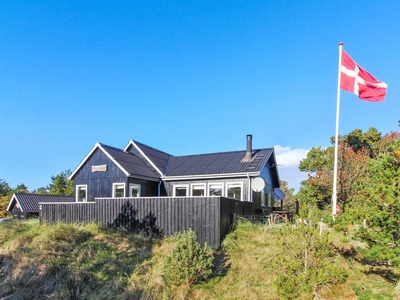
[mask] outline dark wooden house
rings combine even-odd
[[[253,203],[253,213],[258,213],[272,211],[274,204],[275,190],[279,188],[279,175],[273,148],[252,149],[252,135],[247,135],[246,140],[246,150],[182,156],[174,156],[135,141],[131,140],[125,148],[121,149],[97,143],[73,172],[69,178],[75,181],[75,202],[93,202],[96,198],[145,197],[158,197],[162,196],[177,197],[220,196]]]
[[[47,195],[31,194],[20,193],[16,193],[12,196],[6,211],[12,212],[13,218],[20,219],[26,219],[34,217],[39,217],[40,203],[60,203],[73,202],[75,201],[74,197],[70,196]]]

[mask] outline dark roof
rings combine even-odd
[[[246,151],[223,152],[219,153],[204,154],[184,156],[170,157],[165,176],[183,176],[223,174],[241,173],[256,172],[260,172],[267,162],[273,152],[272,148],[253,150],[251,161],[245,161],[244,159]]]
[[[35,194],[31,194],[15,193],[12,197],[10,201],[9,205],[7,209],[9,211],[13,208],[16,202],[18,203],[22,211],[39,212],[39,203],[44,202],[76,202],[73,196],[46,195]]]
[[[152,170],[140,159],[136,155],[129,153],[117,148],[102,144],[100,144],[107,153],[127,172],[131,175],[135,176],[145,177],[157,179],[160,177]]]
[[[169,154],[154,148],[133,140],[131,140],[143,153],[160,171],[160,172],[164,173],[165,171],[166,166],[169,159],[172,155]],[[140,156],[138,157],[142,157],[142,154],[132,145],[128,148],[128,152],[134,153],[134,154]]]

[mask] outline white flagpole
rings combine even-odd
[[[334,221],[336,215],[337,193],[337,184],[338,162],[338,146],[339,126],[339,122],[340,100],[340,90],[341,68],[341,64],[342,50],[343,42],[339,43],[339,55],[338,78],[337,96],[336,119],[335,141],[334,160],[334,167],[333,182],[332,205],[332,217]]]

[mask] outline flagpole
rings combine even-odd
[[[334,221],[336,215],[337,193],[337,187],[338,159],[338,150],[339,128],[339,122],[340,100],[340,90],[341,68],[341,64],[342,50],[343,42],[339,43],[339,53],[338,76],[337,96],[336,117],[335,139],[334,160],[334,167],[333,182],[332,205],[332,217]]]

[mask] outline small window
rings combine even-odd
[[[125,184],[123,183],[113,183],[113,193],[112,197],[115,198],[120,198],[125,196]]]
[[[87,185],[77,185],[76,194],[76,202],[87,202]]]
[[[267,197],[268,205],[269,207],[273,207],[274,206],[273,201],[271,194],[271,191],[268,191],[267,193]]]
[[[223,187],[223,183],[210,183],[209,186],[209,196],[222,196]]]
[[[141,186],[137,184],[130,184],[129,187],[129,197],[140,197],[141,195]]]
[[[205,184],[192,184],[191,187],[191,196],[205,196]]]
[[[188,192],[189,186],[187,185],[174,185],[173,196],[175,197],[184,196],[188,196]]]
[[[261,206],[265,207],[266,205],[266,203],[265,190],[264,188],[261,192]]]
[[[226,193],[227,197],[232,198],[239,200],[242,200],[242,183],[238,182],[240,183],[227,183],[227,187],[226,188],[227,192]]]

